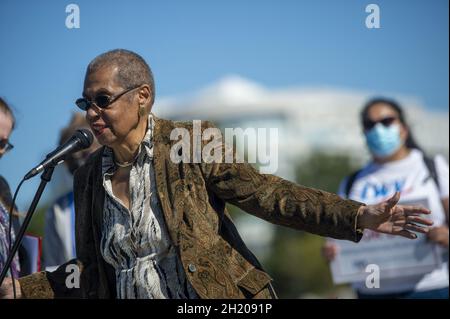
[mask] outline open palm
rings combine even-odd
[[[398,191],[395,195],[386,201],[376,205],[369,205],[365,207],[364,215],[365,215],[363,228],[367,228],[377,232],[402,236],[411,239],[417,238],[415,232],[422,233],[426,233],[430,230],[427,226],[431,226],[433,222],[425,218],[421,217],[421,215],[427,215],[431,213],[428,209],[417,206],[406,206],[397,204],[400,198],[400,194]]]

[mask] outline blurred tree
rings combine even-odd
[[[45,215],[48,208],[48,204],[43,204],[45,205],[40,205],[36,210],[30,223],[26,232],[28,234],[36,236],[43,237],[44,233]]]
[[[337,193],[339,185],[343,178],[359,168],[355,166],[349,156],[342,154],[331,154],[320,152],[312,154],[308,159],[298,164],[296,168],[296,181],[303,185],[320,189],[327,191]]]
[[[326,297],[332,297],[338,289],[342,288],[333,285],[331,275],[328,264],[321,255],[321,248],[325,239],[319,236],[282,227],[277,227],[271,256],[265,266],[274,279],[274,285],[280,298],[298,298],[307,294]],[[296,181],[303,185],[336,193],[342,179],[356,169],[349,156],[337,154],[315,153],[308,158],[298,163],[296,167]]]

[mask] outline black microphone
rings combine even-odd
[[[90,147],[93,141],[93,136],[91,132],[87,129],[78,129],[72,136],[69,140],[52,152],[47,155],[44,161],[43,161],[37,166],[31,170],[25,175],[24,180],[26,180],[40,173],[48,167],[55,166],[63,162],[65,157],[69,154],[79,151],[86,148]]]

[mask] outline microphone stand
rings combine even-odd
[[[30,222],[43,192],[47,184],[51,179],[55,166],[53,165],[47,167],[44,171],[41,176],[41,182],[36,193],[25,218],[16,237],[13,247],[9,253],[8,258],[4,266],[0,275],[0,287],[3,282],[9,269],[14,257],[18,250],[25,234],[25,232]]]

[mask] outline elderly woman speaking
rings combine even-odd
[[[181,128],[190,134],[192,141],[193,123],[161,120],[151,113],[155,95],[155,86],[150,68],[140,55],[121,49],[107,52],[95,58],[88,66],[85,78],[83,97],[76,101],[77,106],[86,112],[86,117],[99,143],[103,145],[74,175],[74,184],[76,219],[76,241],[77,259],[59,267],[55,272],[43,272],[19,279],[21,297],[139,298],[276,298],[269,276],[243,242],[225,208],[225,203],[230,203],[249,213],[273,223],[325,236],[359,242],[364,228],[409,238],[416,238],[415,232],[427,232],[430,222],[419,215],[430,213],[425,208],[398,206],[399,194],[384,202],[373,206],[341,198],[336,195],[294,184],[276,176],[261,174],[247,163],[227,163],[223,160],[196,163],[174,162],[170,154],[176,142],[170,138],[173,130]],[[0,290],[1,295],[10,297],[11,281],[7,280]],[[80,275],[79,285],[71,270],[76,265]],[[214,128],[210,123],[204,123],[203,128]],[[189,148],[179,148],[179,152],[189,152]]]

